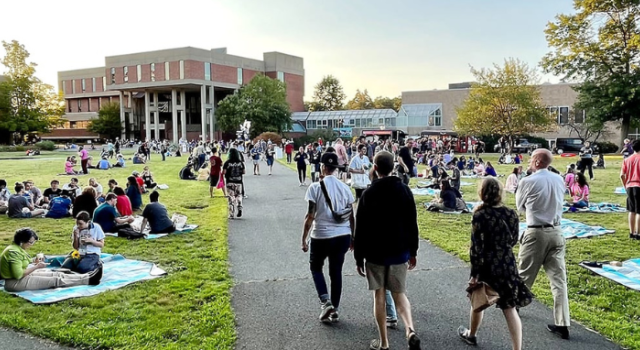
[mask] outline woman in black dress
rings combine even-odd
[[[485,178],[480,187],[478,193],[483,203],[475,209],[472,221],[471,247],[470,251],[471,271],[470,285],[480,282],[485,282],[500,295],[496,306],[503,311],[512,340],[513,350],[520,350],[522,346],[522,326],[516,307],[524,307],[531,302],[533,296],[519,275],[513,249],[518,240],[519,232],[519,218],[515,211],[504,206],[502,202],[503,190],[502,184],[494,178]],[[476,334],[482,320],[483,312],[475,313],[472,308],[470,318],[470,330],[461,326],[458,330],[459,336],[470,345],[477,345]]]

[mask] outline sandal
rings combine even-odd
[[[370,350],[387,350],[390,348],[382,348],[381,345],[381,341],[378,339],[373,339],[370,344]]]

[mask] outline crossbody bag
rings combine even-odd
[[[332,203],[325,185],[324,181],[320,181],[320,185],[327,204],[330,210],[331,210],[332,216],[335,221],[339,223],[343,223],[349,220],[352,214],[353,209],[350,205],[346,208],[338,212],[334,211]]]

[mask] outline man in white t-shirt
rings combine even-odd
[[[354,216],[352,211],[348,220],[341,222],[335,220],[321,186],[324,183],[333,210],[338,213],[342,213],[347,209],[351,208],[354,202],[354,198],[349,187],[334,176],[339,163],[337,154],[327,152],[322,155],[321,162],[321,172],[324,177],[321,182],[311,183],[304,198],[308,203],[308,209],[305,219],[302,238],[302,248],[303,252],[309,251],[309,235],[311,236],[310,245],[310,269],[321,304],[321,313],[319,318],[323,323],[338,322],[338,311],[342,289],[342,270],[345,256],[351,245],[351,238],[355,227],[354,222]],[[323,272],[323,264],[328,257],[329,263],[329,275],[331,282],[331,293],[329,293]]]
[[[366,155],[367,151],[367,146],[362,144],[358,145],[358,152],[352,159],[349,167],[349,171],[351,174],[351,182],[352,186],[355,190],[356,195],[355,199],[358,201],[364,191],[369,185],[371,182],[369,176],[369,171],[368,171],[371,167],[371,163]]]

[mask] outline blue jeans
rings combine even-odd
[[[82,256],[79,261],[75,261],[74,259],[68,258],[64,261],[61,267],[66,268],[74,272],[82,274],[88,273],[93,271],[100,267],[100,256],[97,254],[87,254]]]
[[[588,202],[584,201],[585,200],[581,200],[576,203],[575,203],[572,205],[576,208],[588,208],[589,206]]]
[[[350,246],[351,240],[350,234],[328,239],[311,239],[310,248],[310,268],[318,296],[322,302],[330,299],[336,311],[340,303],[342,288],[342,268],[344,263],[345,255]],[[331,282],[331,294],[329,295],[327,286],[323,272],[324,261],[328,258],[329,262],[329,275]]]
[[[390,291],[389,290],[385,290],[386,300],[386,310],[387,318],[391,320],[397,320],[397,315],[396,311],[395,304]]]

